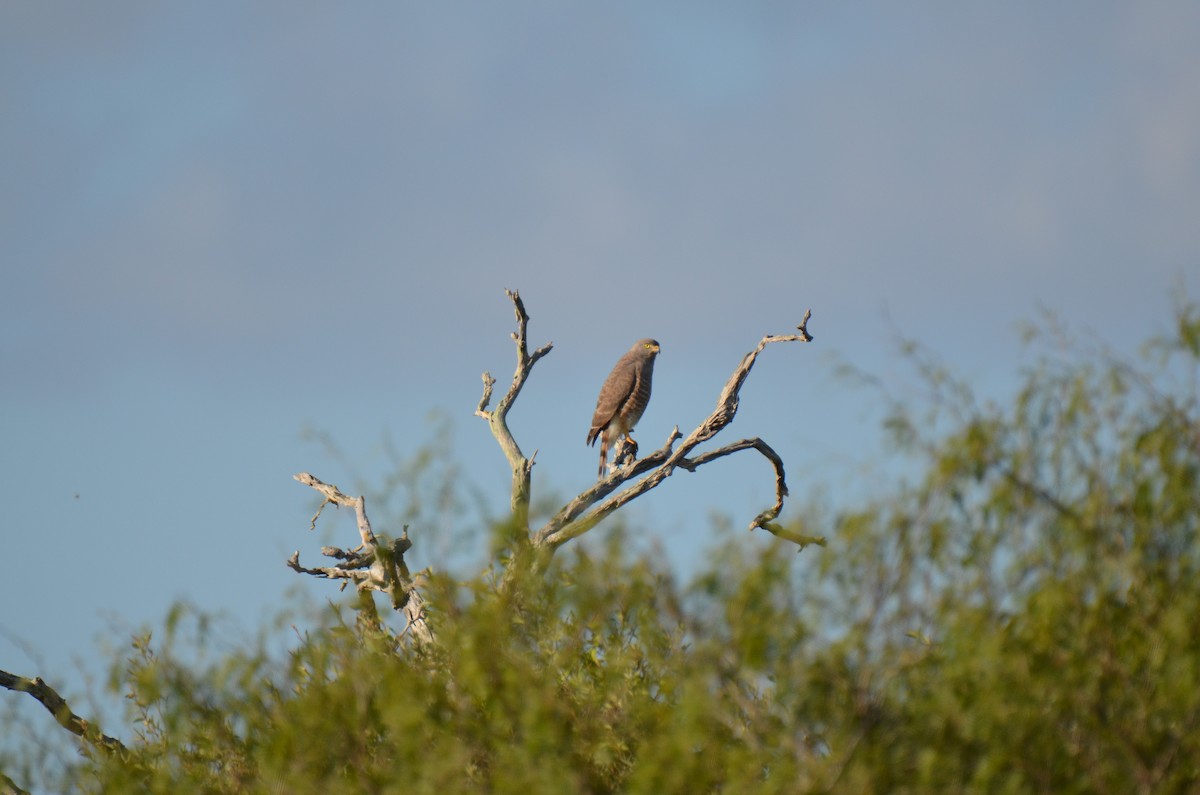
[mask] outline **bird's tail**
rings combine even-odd
[[[603,479],[605,472],[607,463],[608,445],[608,441],[602,438],[601,442],[599,464],[598,475],[598,479]]]

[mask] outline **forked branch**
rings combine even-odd
[[[663,447],[643,459],[618,467],[605,478],[573,499],[535,533],[532,539],[534,546],[554,549],[586,532],[613,512],[656,487],[679,467],[691,471],[711,461],[745,449],[756,449],[773,464],[776,477],[776,499],[774,505],[758,514],[750,524],[750,529],[761,527],[778,536],[802,545],[809,543],[824,543],[824,539],[797,535],[774,523],[782,509],[783,501],[788,492],[782,458],[762,439],[745,439],[693,458],[688,457],[697,446],[713,437],[732,422],[739,406],[739,393],[760,353],[772,342],[811,342],[813,338],[806,329],[812,312],[807,310],[796,334],[764,336],[755,349],[745,355],[723,388],[714,411],[687,436],[676,450],[672,447],[680,437],[677,426]],[[646,476],[627,489],[613,494],[622,484],[647,472]]]
[[[487,421],[512,470],[511,508],[515,527],[526,534],[536,562],[546,561],[558,547],[584,533],[620,508],[656,487],[679,468],[689,471],[742,450],[756,450],[771,463],[775,474],[775,501],[751,520],[749,529],[760,528],[799,545],[823,544],[825,539],[792,532],[775,523],[788,493],[783,462],[772,447],[760,438],[745,439],[693,456],[697,447],[717,435],[732,422],[738,410],[740,391],[759,356],[769,343],[813,341],[806,327],[812,313],[807,310],[796,334],[764,336],[755,348],[743,357],[722,389],[713,412],[684,438],[676,426],[660,448],[643,457],[614,467],[610,473],[568,502],[535,533],[529,527],[531,472],[536,454],[526,458],[507,425],[507,415],[538,361],[552,350],[551,342],[529,353],[527,333],[529,317],[518,291],[507,290],[518,326],[511,336],[516,344],[517,363],[511,384],[494,409],[490,407],[496,380],[487,372],[483,373],[484,391],[474,413]],[[354,508],[361,545],[350,551],[328,546],[321,552],[339,562],[333,565],[311,568],[300,565],[298,551],[287,562],[297,573],[354,583],[361,595],[375,589],[390,595],[394,609],[405,611],[410,632],[421,642],[433,642],[433,635],[425,621],[424,603],[418,589],[420,576],[411,577],[403,555],[412,546],[406,534],[389,544],[381,542],[371,529],[362,497],[352,498],[305,472],[294,477],[325,496],[311,523],[313,527],[326,504]]]
[[[488,421],[490,429],[505,455],[512,472],[510,507],[515,525],[528,532],[528,513],[531,494],[531,474],[536,452],[529,458],[525,457],[507,425],[507,414],[523,387],[534,365],[553,349],[553,343],[548,343],[530,354],[528,350],[527,331],[529,318],[518,291],[505,289],[505,293],[513,304],[518,329],[511,335],[517,346],[517,364],[511,385],[494,410],[488,410],[496,380],[487,372],[483,372],[484,393],[474,414]]]
[[[335,565],[310,568],[300,565],[298,550],[287,560],[287,565],[298,573],[329,579],[339,579],[353,583],[359,592],[379,591],[388,595],[395,610],[403,612],[407,620],[406,631],[421,643],[433,643],[434,636],[426,621],[425,604],[419,589],[421,574],[412,577],[403,555],[413,546],[405,526],[401,537],[383,544],[373,531],[366,513],[364,497],[348,497],[335,486],[325,483],[308,473],[298,473],[293,479],[314,489],[325,498],[310,522],[312,528],[327,504],[354,508],[361,544],[356,548],[348,551],[335,547],[322,547],[322,554],[341,562]]]

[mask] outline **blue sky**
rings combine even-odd
[[[1002,397],[1015,381],[1020,351],[1015,328],[1043,307],[1125,351],[1165,326],[1174,291],[1196,286],[1200,204],[1200,8],[1195,3],[811,4],[610,3],[606,4],[68,4],[41,1],[0,8],[0,263],[0,476],[7,487],[1,603],[0,668],[61,678],[69,695],[101,642],[118,648],[131,628],[158,622],[175,599],[235,615],[248,627],[286,602],[294,585],[323,600],[333,589],[297,578],[282,565],[293,549],[315,563],[320,542],[351,543],[349,522],[307,533],[314,497],[290,478],[301,469],[350,489],[379,484],[391,470],[385,438],[402,457],[436,438],[431,411],[446,419],[461,476],[500,512],[508,479],[503,459],[474,410],[485,368],[506,384],[513,365],[506,287],[520,288],[532,316],[531,343],[554,342],[511,416],[521,445],[538,453],[534,488],[568,496],[591,482],[597,453],[583,445],[599,382],[633,340],[650,335],[662,342],[654,398],[637,434],[649,449],[704,418],[736,362],[765,332],[787,333],[811,306],[815,344],[771,347],[759,361],[728,439],[762,435],[785,457],[796,496],[816,488],[836,504],[861,490],[862,468],[880,462],[879,405],[834,374],[841,361],[898,382],[897,331],[925,343],[989,394]],[[770,501],[770,469],[749,455],[673,481],[637,505],[646,532],[682,561],[704,545],[712,510],[744,522]],[[414,566],[438,565],[477,546],[478,529],[397,500],[375,516],[413,519]],[[337,459],[307,432],[325,434],[346,454]]]

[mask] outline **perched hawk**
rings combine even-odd
[[[637,446],[630,433],[643,414],[650,398],[654,360],[660,349],[659,343],[652,339],[642,339],[620,358],[606,379],[601,389],[587,439],[588,446],[593,445],[599,436],[601,443],[600,450],[599,477],[603,478],[606,466],[608,451],[611,444],[623,436],[633,447],[635,456]]]

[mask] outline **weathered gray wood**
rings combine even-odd
[[[325,483],[306,471],[293,476],[295,480],[314,489],[325,497],[309,525],[313,528],[325,506],[329,504],[354,508],[361,543],[359,547],[347,552],[335,547],[322,548],[323,555],[342,561],[339,565],[310,568],[300,565],[298,550],[287,560],[287,565],[298,573],[331,579],[351,581],[360,592],[375,590],[389,595],[394,610],[404,612],[407,622],[405,631],[420,643],[433,643],[434,635],[426,621],[425,603],[419,589],[422,575],[411,576],[403,555],[413,546],[405,526],[401,537],[382,545],[371,527],[366,511],[364,496],[350,497],[333,485]]]
[[[527,331],[529,318],[518,291],[505,289],[505,293],[513,303],[518,329],[511,335],[517,346],[517,364],[511,385],[494,410],[488,410],[495,379],[487,372],[483,372],[484,392],[474,414],[488,421],[491,432],[503,451],[512,472],[512,480],[510,504],[514,524],[528,532],[528,514],[531,495],[531,475],[536,453],[526,459],[507,425],[507,414],[521,391],[534,365],[553,349],[553,343],[548,343],[530,354],[528,350]]]
[[[810,342],[813,338],[806,329],[812,312],[807,310],[796,335],[765,335],[755,349],[745,355],[722,389],[715,410],[681,442],[678,448],[672,447],[681,437],[677,426],[663,447],[643,459],[615,468],[611,474],[573,499],[532,536],[533,546],[554,549],[586,532],[609,515],[635,499],[655,488],[678,468],[693,471],[704,464],[741,450],[754,449],[768,459],[775,468],[775,504],[758,514],[750,524],[750,530],[761,527],[778,536],[799,544],[824,543],[824,539],[794,534],[774,522],[782,509],[784,499],[788,493],[782,458],[762,439],[744,439],[692,458],[687,457],[699,445],[717,435],[733,421],[739,405],[739,393],[759,355],[769,344],[783,342]],[[627,489],[613,494],[621,485],[648,472],[646,476]]]

